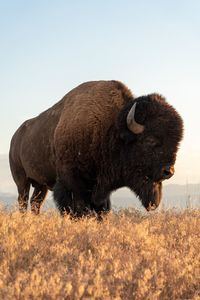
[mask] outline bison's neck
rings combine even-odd
[[[121,156],[123,156],[122,147],[122,141],[117,130],[115,126],[111,126],[113,127],[110,127],[101,144],[98,151],[99,151],[98,159],[96,162],[97,173],[103,185],[110,191],[121,187],[124,186],[123,169],[123,162],[124,158]]]

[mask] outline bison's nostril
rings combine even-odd
[[[167,176],[171,175],[171,172],[167,170],[164,170],[163,174],[166,176]]]
[[[167,179],[173,176],[174,172],[174,167],[172,166],[165,166],[163,169],[163,178],[166,179]]]

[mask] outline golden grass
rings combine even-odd
[[[77,221],[72,221],[68,218],[62,218],[54,211],[44,213],[37,217],[29,214],[22,216],[17,212],[6,212],[0,209],[0,299],[119,299],[200,299],[200,210],[186,211],[182,213],[168,212],[157,213],[144,216],[131,212],[117,215],[112,213],[100,223],[93,219],[85,219]]]

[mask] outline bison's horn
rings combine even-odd
[[[127,116],[127,125],[129,130],[136,134],[139,134],[143,132],[144,130],[144,126],[140,124],[135,121],[135,115],[136,103],[134,103]]]

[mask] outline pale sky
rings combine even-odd
[[[80,83],[91,80],[110,79],[121,80],[138,96],[154,92],[162,93],[182,116],[185,124],[185,136],[179,152],[176,167],[176,174],[169,183],[195,183],[200,182],[200,125],[199,121],[200,99],[200,1],[171,0],[167,1],[102,0],[98,1],[87,0],[67,1],[33,1],[0,1],[0,96],[1,105],[0,116],[0,154],[8,153],[10,140],[14,132],[23,121],[38,114],[55,103],[69,91]]]

